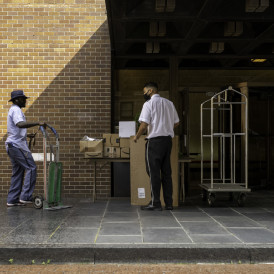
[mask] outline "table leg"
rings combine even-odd
[[[183,203],[185,202],[185,187],[184,172],[184,162],[180,162],[180,180],[181,178],[180,182],[181,180],[180,189],[180,198]]]
[[[93,188],[93,204],[95,202],[96,196],[96,161],[94,161],[94,173]]]
[[[182,164],[182,184],[183,198],[183,204],[185,201],[185,182],[184,167],[184,161]]]

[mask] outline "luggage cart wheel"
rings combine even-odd
[[[207,200],[210,207],[211,205],[211,208],[214,204],[216,197],[215,193],[208,193],[208,197]]]
[[[245,206],[244,205],[244,204],[246,200],[247,197],[245,193],[241,193],[238,195],[237,202],[239,207]]]
[[[34,208],[39,209],[41,209],[43,206],[43,197],[40,195],[36,196],[35,196],[33,200],[33,204]]]

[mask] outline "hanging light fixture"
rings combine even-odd
[[[269,6],[269,0],[246,0],[245,11],[246,12],[264,12]]]
[[[224,42],[212,42],[210,45],[209,53],[217,53],[219,54],[223,52],[224,50]]]
[[[156,0],[155,7],[155,11],[158,12],[174,12],[176,4],[176,0]]]

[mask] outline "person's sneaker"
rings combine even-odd
[[[165,206],[165,210],[173,210],[173,206],[167,205],[169,206]]]
[[[25,201],[27,200],[20,200],[22,199],[18,200],[21,202],[19,203],[26,204],[32,204],[33,202],[29,200]]]
[[[7,203],[7,207],[21,206],[25,206],[26,205],[20,202],[18,203]]]

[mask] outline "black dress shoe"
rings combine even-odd
[[[165,206],[165,210],[173,210],[173,206]]]
[[[147,210],[154,211],[152,210],[158,211],[162,211],[162,207],[160,206],[156,206],[149,204],[146,206],[141,206],[141,210]]]

